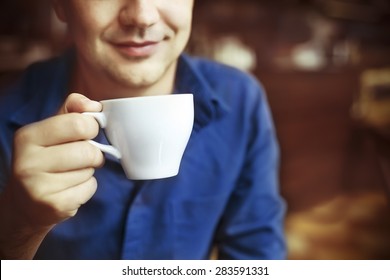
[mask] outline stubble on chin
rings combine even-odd
[[[149,87],[158,82],[160,78],[164,75],[164,70],[157,67],[152,64],[148,65],[143,65],[144,60],[139,58],[135,58],[130,61],[129,65],[119,65],[110,61],[103,71],[106,76],[111,82],[119,87],[123,88],[134,89],[141,89]]]

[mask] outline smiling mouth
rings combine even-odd
[[[156,52],[160,42],[156,41],[144,41],[140,42],[131,41],[127,42],[112,43],[115,49],[116,49],[123,55],[130,58],[133,57],[139,58],[144,57],[148,57],[152,55]]]

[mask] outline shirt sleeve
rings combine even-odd
[[[250,118],[251,126],[245,162],[235,188],[230,198],[220,225],[217,235],[218,259],[286,259],[286,248],[284,234],[284,224],[285,204],[279,192],[279,149],[270,111],[265,95],[261,89]]]

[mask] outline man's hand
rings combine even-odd
[[[89,111],[101,111],[101,103],[90,100],[79,94],[70,94],[56,116],[23,127],[16,132],[14,139],[13,164],[13,172],[11,180],[1,197],[0,206],[0,221],[2,225],[0,232],[0,251],[3,255],[15,258],[28,258],[33,257],[43,238],[53,226],[75,215],[81,205],[85,203],[92,197],[96,190],[97,184],[93,175],[95,169],[103,164],[104,158],[100,150],[86,141],[93,138],[98,134],[99,128],[97,122],[90,116],[79,114],[80,112]],[[25,255],[17,254],[20,250]],[[22,240],[25,244],[19,244]],[[27,253],[21,249],[27,249]]]

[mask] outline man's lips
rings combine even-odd
[[[112,43],[112,45],[124,55],[130,57],[143,57],[152,55],[156,50],[160,42],[158,41],[142,41],[138,42],[134,41],[129,41],[125,42],[120,42]]]

